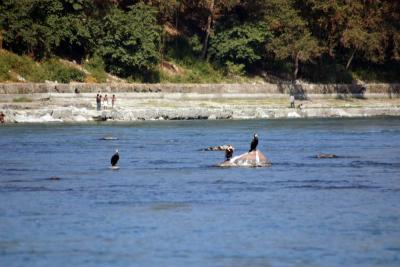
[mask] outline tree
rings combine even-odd
[[[388,24],[388,18],[395,14],[394,10],[396,1],[372,0],[364,0],[344,1],[330,0],[326,1],[318,0],[307,0],[307,4],[310,8],[309,17],[314,29],[314,32],[318,34],[322,41],[327,44],[329,55],[333,58],[338,50],[342,52],[341,56],[347,54],[345,66],[348,70],[356,54],[367,61],[378,62],[383,62],[385,58],[386,49],[391,46],[390,41],[395,34],[396,30],[393,31],[393,26],[396,25],[395,19]]]
[[[87,0],[22,0],[18,1],[6,0],[0,6],[0,20],[1,26],[4,30],[4,43],[6,47],[20,54],[27,54],[39,59],[60,53],[65,56],[71,56],[76,58],[80,58],[86,53],[88,53],[93,45],[93,39],[88,29],[88,17],[95,8],[93,1]]]
[[[267,50],[273,53],[276,58],[281,60],[288,59],[293,60],[294,67],[293,70],[293,80],[297,79],[299,68],[299,63],[309,61],[321,54],[321,49],[316,38],[311,35],[307,25],[293,5],[294,1],[290,0],[279,1],[274,0],[266,2],[266,7],[268,11],[265,18],[273,34],[271,39],[267,46]]]
[[[112,9],[110,13],[104,18],[104,25],[105,35],[101,42],[99,52],[105,61],[108,70],[118,75],[125,77],[149,74],[159,62],[160,57],[159,53],[159,49],[161,29],[156,22],[156,13],[155,9],[142,3],[138,3],[130,7],[129,11],[125,12],[117,8]]]

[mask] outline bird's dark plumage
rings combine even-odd
[[[118,151],[116,151],[116,152],[111,158],[111,164],[112,166],[116,166],[117,162],[118,164],[119,156]]]
[[[258,135],[256,134],[254,134],[251,144],[249,152],[255,151],[257,147],[258,143]]]

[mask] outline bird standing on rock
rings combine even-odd
[[[255,151],[257,147],[258,143],[258,137],[257,133],[255,133],[252,140],[249,152]]]
[[[111,157],[111,163],[112,167],[115,167],[118,162],[120,157],[119,156],[118,149],[116,149],[116,153]]]

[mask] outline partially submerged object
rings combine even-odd
[[[334,158],[338,158],[338,156],[334,154],[330,154],[323,153],[319,154],[315,157],[319,159]]]
[[[205,151],[224,151],[230,147],[232,146],[228,144],[224,144],[226,145],[214,146],[213,146],[203,149]]]
[[[99,139],[102,140],[108,140],[106,141],[113,140],[118,140],[118,138],[116,137],[110,136],[106,136]]]
[[[219,167],[267,167],[271,166],[271,163],[261,151],[257,150],[253,150],[253,151],[242,154],[225,161],[217,165]]]
[[[92,119],[95,121],[107,121],[108,117],[107,119],[107,116],[100,115],[98,116],[92,116]]]
[[[114,170],[119,170],[120,167],[118,166],[110,166],[109,169]]]

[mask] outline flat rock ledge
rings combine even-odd
[[[284,119],[313,118],[349,118],[366,117],[389,116],[400,116],[400,107],[383,107],[343,108],[309,108],[300,110],[287,108],[271,108],[241,107],[237,106],[218,108],[187,107],[173,108],[117,108],[112,110],[98,111],[89,108],[69,106],[53,108],[44,107],[35,109],[16,109],[8,108],[2,110],[5,115],[6,123],[36,123],[59,122],[85,122],[98,121],[98,118],[104,118],[104,121],[128,122],[133,121],[172,120],[198,120],[202,119],[206,120],[231,119]]]

